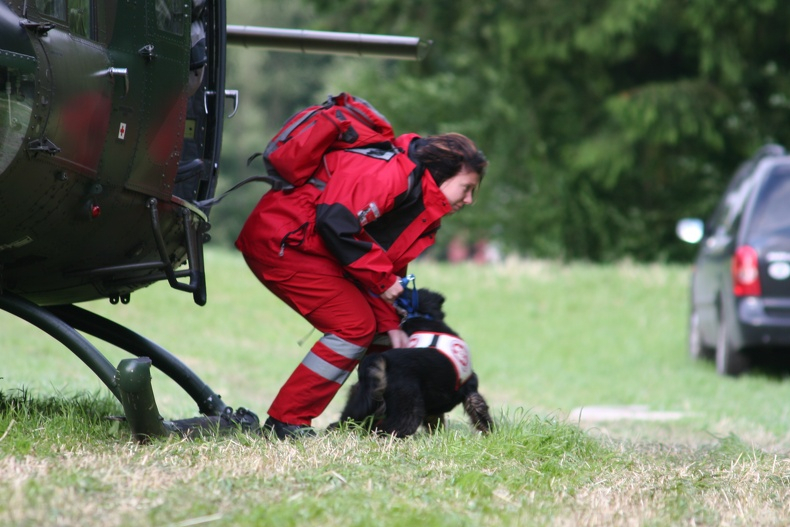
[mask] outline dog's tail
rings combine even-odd
[[[386,406],[384,400],[384,393],[387,386],[386,361],[383,356],[377,354],[366,357],[359,366],[359,382],[351,390],[348,401],[339,421],[344,422],[350,419],[360,423],[371,416],[378,420],[383,417],[386,411]]]
[[[489,412],[489,408],[484,398],[478,392],[474,391],[467,394],[464,398],[463,405],[465,413],[467,414],[474,428],[484,434],[488,434],[492,429],[494,424]]]

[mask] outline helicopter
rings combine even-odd
[[[255,413],[230,407],[174,354],[121,325],[75,304],[106,297],[112,304],[129,303],[131,292],[165,280],[171,288],[191,295],[199,307],[207,303],[203,247],[210,239],[210,212],[217,184],[224,120],[237,112],[239,93],[225,86],[226,45],[239,45],[275,51],[339,54],[419,61],[426,55],[431,43],[421,38],[227,25],[225,0],[0,0],[0,308],[51,335],[83,361],[122,404],[134,438],[139,440],[227,422],[257,426]],[[166,421],[158,413],[149,375],[152,366],[171,378],[196,402],[202,418]],[[133,355],[116,367],[82,334],[99,338]]]

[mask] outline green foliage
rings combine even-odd
[[[685,260],[694,250],[676,240],[673,227],[680,216],[707,216],[735,167],[764,142],[786,142],[790,126],[790,60],[785,52],[790,42],[784,23],[790,16],[790,4],[773,0],[750,2],[699,0],[580,0],[576,2],[471,0],[426,2],[395,0],[332,2],[325,0],[302,0],[280,5],[241,0],[229,3],[229,23],[421,36],[435,41],[429,57],[421,62],[339,58],[229,48],[228,87],[241,89],[241,112],[226,124],[220,191],[261,169],[244,167],[245,158],[262,148],[287,115],[330,94],[348,90],[367,99],[389,117],[398,133],[413,131],[426,135],[454,130],[476,139],[492,162],[475,208],[447,222],[439,242],[444,243],[455,233],[500,240],[509,249],[534,256],[607,261],[628,257],[640,260]],[[219,244],[229,246],[266,185],[256,183],[236,192],[212,212],[213,233]]]
[[[424,63],[365,67],[352,88],[358,92],[375,93],[381,108],[400,129],[431,133],[453,130],[468,134],[482,146],[492,165],[475,211],[453,219],[453,228],[467,228],[506,240],[514,248],[533,255],[606,261],[629,256],[642,260],[685,259],[691,250],[674,240],[674,221],[685,215],[706,216],[735,167],[762,143],[784,139],[790,130],[786,92],[790,78],[786,50],[790,41],[783,22],[790,17],[790,4],[769,0],[747,3],[733,1],[621,0],[562,2],[467,1],[430,3],[396,0],[336,2],[313,0],[325,28],[364,31],[379,27],[395,33],[415,34],[436,40],[432,53]]]

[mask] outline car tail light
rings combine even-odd
[[[734,295],[738,297],[749,296],[761,296],[761,289],[759,277],[759,264],[757,251],[753,248],[749,246],[740,246],[736,250],[732,260],[732,268],[733,290]]]

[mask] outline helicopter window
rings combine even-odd
[[[69,28],[72,33],[85,37],[89,37],[90,19],[91,12],[90,5],[90,0],[36,0],[36,7],[42,15],[68,23]]]
[[[0,173],[3,173],[13,160],[17,152],[23,144],[31,118],[34,103],[35,81],[35,62],[31,60],[29,65],[20,63],[21,68],[8,68],[0,65],[0,102],[0,153]]]
[[[36,7],[41,13],[50,17],[62,20],[66,20],[67,4],[67,0],[35,0]]]
[[[69,27],[72,32],[86,37],[89,36],[90,20],[90,0],[69,0],[69,13],[68,17]]]
[[[156,13],[157,25],[159,29],[178,35],[183,35],[183,25],[185,17],[184,4],[183,0],[156,0]]]

